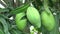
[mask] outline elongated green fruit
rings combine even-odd
[[[32,24],[36,27],[39,28],[41,27],[41,22],[40,15],[38,11],[38,10],[33,7],[29,6],[31,7],[28,7],[27,12],[27,17],[28,19],[31,23]]]
[[[18,13],[20,14],[16,14],[15,21],[16,19],[16,22],[20,21],[23,16],[25,16],[25,13]]]
[[[42,23],[48,31],[54,30],[53,29],[55,26],[55,21],[54,17],[50,11],[49,15],[46,11],[44,11],[41,13]]]
[[[15,18],[16,24],[19,30],[20,29],[22,32],[25,28],[27,23],[27,19],[25,18],[23,19],[21,18],[25,16],[25,13],[20,13],[18,14],[17,14]]]
[[[26,24],[27,20],[28,19],[23,19],[25,20],[22,20],[17,23],[17,27],[21,30],[24,30],[26,26],[27,22]]]

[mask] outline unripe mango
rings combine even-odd
[[[55,21],[54,17],[50,11],[49,15],[46,11],[44,11],[41,13],[42,23],[44,27],[45,25],[45,28],[49,31],[53,30],[55,26]]]
[[[23,31],[25,28],[27,24],[27,19],[25,18],[23,19],[21,18],[25,16],[25,13],[20,13],[15,15],[17,16],[15,18],[16,24],[19,30]]]
[[[33,24],[36,28],[40,28],[41,26],[41,22],[40,15],[37,9],[33,7],[29,6],[31,7],[28,7],[27,12],[27,17],[31,24]]]

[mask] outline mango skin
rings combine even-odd
[[[27,11],[26,15],[27,13],[27,18],[30,22],[30,23],[36,27],[36,28],[40,28],[41,26],[41,22],[40,15],[38,11],[38,10],[33,7],[29,6],[31,7],[28,7]]]
[[[15,18],[16,24],[19,30],[23,31],[25,28],[27,24],[27,19],[25,18],[23,19],[21,18],[25,16],[25,13],[20,13],[15,15],[17,16]]]
[[[46,11],[44,11],[41,13],[42,23],[44,27],[45,25],[45,28],[49,31],[53,30],[55,26],[55,21],[54,17],[50,11],[49,15]]]

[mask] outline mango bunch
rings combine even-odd
[[[55,20],[54,17],[51,12],[48,13],[46,10],[42,11],[41,14],[39,12],[35,7],[30,6],[27,8],[26,14],[22,12],[22,13],[17,14],[15,18],[16,20],[15,21],[16,21],[16,24],[17,26],[20,30],[24,30],[25,26],[27,25],[27,19],[35,28],[40,28],[42,23],[43,25],[48,31],[51,31],[55,27]],[[23,18],[25,15],[27,18]],[[23,18],[23,19],[22,18]]]

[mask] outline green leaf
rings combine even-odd
[[[15,0],[2,0],[7,4],[6,7],[13,7],[13,1]]]
[[[25,4],[23,5],[19,7],[18,7],[10,12],[12,14],[17,14],[21,12],[25,12],[28,7],[29,7],[29,4]]]
[[[59,27],[60,25],[60,12],[58,18],[59,16]]]
[[[14,30],[12,30],[12,34],[19,34]]]
[[[5,9],[0,8],[0,13],[3,12],[9,12],[9,10],[5,8]]]
[[[4,30],[5,34],[10,34],[8,30],[8,26],[7,23],[4,18],[0,17],[0,22],[2,23]]]
[[[17,29],[11,29],[10,33],[11,31],[11,34],[22,34],[22,32]]]
[[[3,30],[1,28],[0,30],[0,34],[4,34]]]
[[[0,17],[2,17],[6,19],[10,19],[8,17],[2,14],[0,14]]]

